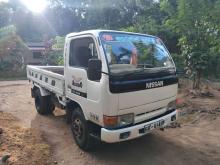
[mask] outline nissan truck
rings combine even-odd
[[[167,49],[160,38],[151,35],[118,31],[104,30],[92,30],[81,32],[68,34],[65,39],[64,52],[64,66],[39,66],[27,65],[27,77],[32,84],[31,93],[35,101],[35,106],[38,113],[44,115],[52,113],[56,106],[66,111],[66,118],[71,127],[72,132],[76,143],[81,149],[86,150],[91,149],[98,140],[108,143],[114,143],[129,140],[140,137],[149,133],[155,129],[163,128],[169,125],[177,119],[176,101],[178,84],[178,80],[175,65]]]

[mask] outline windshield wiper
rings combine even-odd
[[[134,75],[140,75],[140,73],[144,73],[144,69],[140,69],[142,70],[136,70],[131,72],[120,74],[119,74],[116,76],[122,77],[126,77]]]
[[[145,69],[149,68],[153,68],[155,67],[151,64],[137,64],[137,68],[143,67]]]

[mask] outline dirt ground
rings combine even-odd
[[[54,115],[46,116],[41,116],[36,113],[33,100],[30,95],[30,84],[26,81],[13,81],[11,82],[0,82],[0,128],[3,128],[3,132],[0,136],[0,157],[7,153],[11,154],[8,164],[19,165],[42,164],[77,165],[81,164],[88,165],[92,164],[101,165],[130,165],[137,164],[144,165],[148,164],[153,165],[220,165],[220,159],[220,91],[212,89],[214,96],[210,98],[193,96],[190,94],[185,93],[179,96],[184,100],[183,108],[187,114],[179,121],[180,125],[175,128],[168,128],[163,131],[156,131],[141,138],[126,142],[115,144],[101,144],[92,152],[88,153],[84,152],[78,148],[74,142],[69,126],[66,124],[63,111],[56,109]]]

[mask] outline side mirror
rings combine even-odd
[[[101,72],[102,66],[101,60],[97,59],[90,59],[88,63],[88,67],[87,74],[89,80],[95,81],[99,81],[101,78],[101,74],[102,76]]]

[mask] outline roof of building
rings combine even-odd
[[[29,47],[43,47],[44,48],[45,47],[45,43],[43,42],[28,42],[25,44]]]
[[[44,50],[48,48],[52,48],[51,47],[53,43],[53,40],[52,39],[46,42],[28,42],[26,43],[27,47],[31,50]]]

